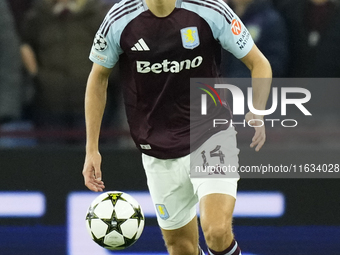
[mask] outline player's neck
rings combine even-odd
[[[176,0],[145,0],[146,3],[149,9],[155,16],[160,17],[165,17],[171,14],[171,13],[175,8]]]

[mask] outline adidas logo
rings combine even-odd
[[[149,47],[147,45],[143,39],[141,39],[143,38],[139,39],[137,43],[135,43],[133,47],[130,49],[133,51],[150,51]]]

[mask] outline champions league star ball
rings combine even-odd
[[[91,238],[99,245],[110,250],[120,250],[128,247],[135,243],[141,235],[142,231],[143,231],[145,218],[140,205],[134,198],[124,192],[114,191],[106,192],[100,195],[91,203],[86,216],[86,225]]]
[[[95,49],[99,51],[104,51],[107,47],[107,43],[105,39],[102,35],[98,34],[95,35],[97,36],[95,36],[93,44]]]

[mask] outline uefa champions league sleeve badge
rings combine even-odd
[[[98,51],[105,51],[107,49],[108,45],[107,41],[106,40],[102,35],[97,33],[94,39],[94,44],[93,42],[94,49],[96,49]]]

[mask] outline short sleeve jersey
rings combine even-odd
[[[90,55],[91,61],[108,68],[112,68],[118,61],[120,65],[120,72],[126,112],[131,134],[138,148],[144,153],[161,159],[176,158],[184,156],[190,153],[190,139],[195,139],[197,146],[219,130],[211,129],[192,135],[189,127],[193,125],[190,121],[190,78],[202,77],[207,78],[214,78],[219,76],[218,70],[215,59],[217,50],[220,46],[229,51],[237,58],[242,58],[250,51],[254,43],[249,33],[243,24],[233,11],[221,0],[177,0],[176,7],[169,16],[162,18],[155,16],[148,8],[144,0],[123,0],[111,8],[98,31],[94,40]],[[226,119],[231,119],[231,113],[228,107],[220,107]],[[201,122],[209,123],[209,118],[204,118]],[[211,115],[210,120],[215,116]]]

